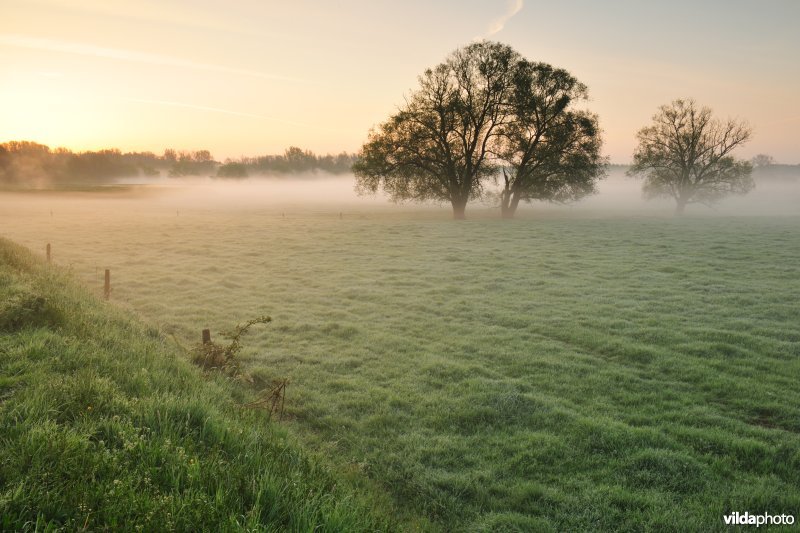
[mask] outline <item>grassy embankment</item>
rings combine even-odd
[[[375,499],[368,500],[288,439],[283,431],[266,422],[264,412],[245,411],[239,406],[245,391],[224,378],[205,378],[158,333],[116,308],[99,301],[57,268],[50,268],[21,247],[0,238],[0,530],[166,530],[199,531],[248,530],[341,531],[386,529],[391,523],[376,509]]]
[[[21,203],[7,206],[8,235],[40,250],[53,241],[55,259],[90,285],[101,287],[103,267],[112,268],[113,298],[188,343],[196,339],[202,326],[220,330],[263,313],[273,316],[273,324],[249,337],[244,357],[253,375],[288,377],[288,430],[343,464],[382,484],[408,514],[428,517],[443,530],[658,530],[703,531],[723,529],[722,515],[728,511],[800,514],[800,218],[688,217],[684,219],[603,215],[578,219],[560,211],[523,213],[517,221],[499,221],[496,212],[470,211],[471,220],[454,224],[446,211],[359,211],[337,216],[340,209],[284,208],[220,201],[200,205],[190,196],[140,200]]]

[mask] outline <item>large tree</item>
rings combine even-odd
[[[452,203],[454,218],[463,218],[467,202],[482,195],[485,183],[496,178],[502,170],[505,186],[500,195],[502,216],[511,217],[520,201],[539,199],[555,201],[575,200],[593,192],[595,181],[602,176],[603,161],[599,154],[601,144],[596,115],[574,109],[574,103],[586,99],[586,87],[565,71],[545,64],[528,62],[507,45],[484,41],[471,44],[454,52],[441,64],[419,76],[419,87],[396,113],[371,132],[353,168],[360,191],[373,193],[382,188],[393,200],[446,201]]]
[[[512,218],[520,201],[542,200],[560,202],[576,200],[595,192],[595,182],[604,175],[605,160],[600,153],[602,143],[596,115],[584,110],[574,110],[574,104],[587,99],[587,88],[568,72],[544,63],[535,63],[522,60],[515,68],[514,85],[510,102],[513,118],[501,127],[502,136],[496,152],[506,165],[503,169],[503,187],[500,193],[500,205],[503,218]]]
[[[480,196],[485,179],[493,175],[497,169],[491,149],[502,125],[510,119],[509,99],[513,85],[514,69],[520,58],[514,50],[503,44],[484,41],[471,44],[454,52],[441,65],[425,71],[419,79],[419,88],[409,96],[403,106],[383,124],[371,131],[358,160],[353,166],[359,190],[373,193],[382,188],[395,200],[429,200],[451,202],[454,218],[464,219],[466,205],[469,200]]]
[[[637,135],[638,145],[634,153],[634,163],[627,174],[644,177],[643,191],[646,197],[672,197],[676,202],[676,214],[683,214],[686,204],[695,203],[710,204],[730,194],[745,194],[753,188],[752,166],[749,162],[735,159],[731,152],[751,138],[751,130],[745,123],[732,119],[721,121],[713,117],[711,109],[698,106],[692,99],[684,100],[680,99],[661,107],[654,117],[651,125],[640,130]]]

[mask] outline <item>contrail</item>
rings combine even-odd
[[[285,76],[244,69],[233,68],[219,65],[196,62],[161,54],[156,54],[116,48],[102,47],[88,44],[41,38],[31,37],[15,34],[0,34],[0,45],[73,54],[157,65],[163,65],[226,73],[272,80],[299,82],[303,80]]]
[[[481,38],[487,38],[503,30],[506,23],[520,11],[523,9],[523,0],[510,0],[507,5],[508,7],[505,13],[491,22],[486,33]]]

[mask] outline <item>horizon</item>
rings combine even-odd
[[[117,150],[122,154],[151,154],[157,158],[163,159],[166,151],[173,150],[178,154],[185,153],[194,153],[205,150],[201,147],[193,148],[182,148],[166,147],[161,150],[144,150],[140,151],[130,150],[117,146],[109,146],[86,150],[76,150],[63,146],[52,146],[29,139],[10,139],[0,142],[1,145],[17,142],[23,143],[30,142],[44,146],[52,152],[63,149],[68,150],[75,155],[79,155],[104,151]],[[279,157],[285,155],[291,148],[297,148],[313,156],[320,157],[336,156],[343,154],[350,156],[358,156],[357,152],[348,152],[344,151],[319,153],[302,147],[292,146],[287,146],[283,150],[272,153],[243,154],[235,158],[219,158],[211,151],[212,164],[224,164],[229,161],[233,163],[264,157]],[[762,166],[782,167],[791,166],[800,166],[800,162],[794,162],[773,160]],[[604,165],[612,167],[626,167],[631,166],[632,162],[609,161]],[[755,154],[759,155],[770,155],[768,154]]]
[[[647,125],[659,106],[685,96],[713,109],[718,118],[737,117],[752,124],[755,138],[736,153],[745,160],[764,152],[784,164],[800,163],[800,145],[793,131],[800,119],[800,74],[795,67],[800,41],[793,28],[800,6],[787,0],[761,5],[715,0],[700,7],[684,1],[667,8],[618,0],[613,10],[582,0],[556,6],[521,0],[492,4],[446,2],[432,6],[416,2],[402,6],[375,6],[354,0],[341,9],[311,2],[288,6],[236,1],[220,11],[214,2],[159,4],[150,2],[107,5],[98,1],[9,0],[0,23],[1,137],[7,140],[28,140],[77,152],[113,148],[124,151],[209,150],[217,160],[283,152],[286,147],[298,146],[318,154],[357,153],[371,128],[383,122],[415,87],[417,76],[463,44],[482,38],[507,43],[527,58],[565,68],[590,87],[587,108],[598,114],[604,134],[604,153],[614,165],[630,163],[637,130]],[[672,32],[680,21],[681,36]]]

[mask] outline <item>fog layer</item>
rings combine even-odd
[[[355,191],[355,179],[352,175],[332,176],[315,174],[276,178],[252,178],[231,180],[212,178],[145,178],[120,182],[117,187],[81,191],[0,192],[0,207],[5,215],[24,217],[26,212],[48,210],[75,211],[116,209],[125,204],[134,209],[164,211],[173,210],[176,215],[191,210],[215,210],[266,209],[282,214],[311,211],[336,213],[392,211],[412,214],[424,211],[448,216],[450,205],[393,204],[385,195],[361,196]],[[645,200],[641,192],[641,180],[626,176],[623,169],[613,168],[606,179],[599,182],[597,194],[571,204],[563,205],[540,202],[522,206],[518,214],[519,218],[542,216],[568,217],[643,216],[672,216],[675,203],[670,199]],[[692,203],[687,209],[686,216],[787,215],[800,215],[800,175],[788,179],[756,178],[756,188],[747,195],[730,197],[711,207]],[[472,202],[467,211],[467,217],[491,217],[498,208],[488,193],[486,199]],[[12,221],[5,217],[5,224],[25,222],[21,219]]]

